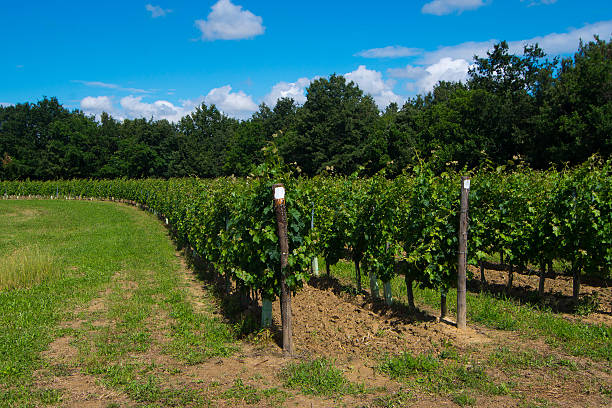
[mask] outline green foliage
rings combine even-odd
[[[286,162],[295,162],[308,175],[319,174],[329,169],[342,174],[349,174],[355,171],[360,163],[364,163],[364,148],[379,116],[379,111],[372,97],[363,93],[354,82],[347,82],[344,77],[335,74],[327,78],[320,78],[313,81],[307,89],[307,100],[298,112],[293,130],[285,139],[281,151]]]
[[[274,144],[263,150],[264,160],[246,179],[222,178],[214,180],[199,179],[81,180],[50,182],[0,182],[0,194],[8,196],[25,196],[118,198],[135,202],[169,221],[179,239],[220,272],[227,274],[242,285],[260,292],[265,297],[272,299],[279,295],[281,272],[279,266],[280,257],[272,199],[272,185],[281,182],[285,185],[290,255],[285,273],[291,290],[298,290],[308,278],[311,258],[321,253],[329,266],[348,256],[357,264],[361,263],[385,282],[402,273],[419,285],[447,291],[454,284],[457,259],[460,178],[458,173],[449,170],[437,176],[431,164],[420,164],[392,180],[386,179],[384,171],[368,179],[359,178],[356,173],[349,177],[316,177],[312,179],[296,178],[282,161]],[[612,188],[611,177],[612,162],[594,159],[571,171],[533,171],[519,166],[513,171],[480,171],[474,174],[470,196],[469,261],[473,264],[493,253],[503,253],[506,261],[520,268],[530,264],[545,265],[555,259],[571,264],[573,273],[609,279],[612,265]],[[310,226],[314,210],[314,229]]]

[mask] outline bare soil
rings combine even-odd
[[[483,364],[489,377],[496,383],[506,382],[514,384],[510,394],[498,396],[471,390],[466,390],[475,400],[474,405],[483,407],[548,406],[572,407],[583,406],[610,406],[612,400],[600,390],[612,387],[612,374],[608,363],[563,355],[540,340],[528,339],[512,332],[504,332],[474,325],[460,332],[449,319],[441,321],[431,310],[409,311],[399,305],[389,307],[366,296],[347,294],[334,279],[316,279],[292,298],[295,357],[284,357],[278,342],[280,335],[280,317],[279,302],[274,303],[272,336],[259,335],[237,343],[239,351],[230,357],[209,359],[203,363],[190,365],[165,353],[165,345],[169,340],[168,323],[171,319],[161,311],[151,323],[153,344],[146,352],[130,354],[129,361],[153,364],[155,373],[164,387],[195,390],[207,398],[211,406],[223,407],[270,406],[303,407],[377,407],[380,399],[404,392],[413,396],[393,406],[458,406],[448,394],[432,392],[392,380],[377,369],[383,357],[408,351],[413,354],[430,353],[436,356],[451,346],[461,356],[467,356],[466,364]],[[56,339],[42,355],[46,367],[35,375],[37,386],[62,390],[64,396],[60,407],[141,406],[120,390],[104,386],[96,376],[85,374],[73,336],[64,336]],[[279,373],[288,362],[309,360],[321,356],[332,359],[350,381],[364,384],[370,391],[364,395],[331,398],[302,395],[298,390],[284,388]],[[528,350],[547,356],[556,356],[575,363],[579,370],[560,367],[503,368],[489,362],[491,354],[503,346],[517,353]],[[86,321],[95,326],[113,327],[115,323],[105,314],[111,293],[110,289],[101,292],[90,304],[75,310],[74,319],[62,323],[61,328],[80,329]],[[219,314],[219,308],[211,305],[212,294],[182,263],[181,273],[194,307],[202,313]],[[253,402],[223,396],[239,379],[246,385],[261,390],[277,389],[286,397],[278,401],[268,398]],[[514,282],[517,287],[532,290],[534,281],[537,288],[537,278],[517,275]],[[492,284],[505,282],[504,274],[487,271],[487,280]],[[125,281],[120,286],[126,298],[138,287],[137,283]],[[555,290],[567,296],[567,287],[549,280],[546,291]],[[606,287],[600,299],[611,295]]]

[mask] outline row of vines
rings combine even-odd
[[[121,199],[136,203],[168,220],[178,237],[217,270],[242,288],[248,288],[270,301],[280,294],[280,255],[272,202],[272,186],[279,182],[285,185],[290,255],[286,272],[287,283],[292,290],[298,290],[309,278],[312,258],[323,257],[328,268],[343,258],[354,261],[359,291],[362,272],[370,275],[372,293],[377,296],[379,279],[384,283],[386,298],[390,300],[390,279],[397,275],[405,275],[410,301],[413,284],[439,289],[444,294],[456,280],[460,175],[453,173],[434,174],[426,165],[419,166],[390,181],[382,173],[367,179],[356,177],[296,177],[280,163],[267,162],[248,178],[195,179],[93,180],[0,182],[0,192],[6,198],[37,196],[77,198]],[[529,170],[473,172],[470,195],[468,260],[473,266],[498,256],[518,270],[530,267],[543,271],[555,262],[557,273],[573,274],[577,296],[581,275],[609,279],[612,263],[612,162],[593,159],[576,169],[540,171]]]

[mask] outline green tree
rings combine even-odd
[[[548,61],[543,51],[537,44],[524,46],[523,56],[510,54],[507,42],[503,41],[494,46],[493,50],[487,53],[487,58],[474,57],[474,67],[470,69],[468,83],[469,89],[484,91],[480,99],[481,119],[478,125],[484,138],[490,141],[488,154],[493,161],[502,163],[517,155],[522,155],[539,165],[541,158],[537,156],[537,144],[542,142],[536,137],[542,133],[537,132],[537,114],[544,101],[544,96],[552,81],[552,76],[557,64],[556,60]]]
[[[214,104],[207,107],[204,103],[192,113],[182,118],[178,124],[179,135],[177,140],[178,150],[173,154],[170,165],[170,176],[189,176],[196,175],[202,177],[217,177],[225,174],[224,166],[226,162],[227,147],[238,124],[237,120],[228,117],[219,111]]]
[[[580,44],[578,52],[571,58],[564,59],[561,64],[560,72],[552,88],[548,91],[546,103],[541,110],[541,127],[551,135],[544,152],[551,162],[569,162],[573,164],[581,163],[594,153],[598,153],[604,157],[609,157],[612,152],[612,42],[607,42],[595,37],[594,41]]]
[[[364,94],[353,82],[346,83],[345,77],[336,74],[313,81],[307,89],[307,100],[302,108],[298,110],[295,125],[280,145],[281,153],[287,163],[296,163],[306,174],[313,175],[330,168],[339,173],[348,174],[356,170],[366,156],[368,137],[372,134],[379,116],[379,111],[372,97]]]

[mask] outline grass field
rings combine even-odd
[[[80,406],[291,407],[390,407],[451,405],[460,406],[607,406],[611,405],[610,326],[568,320],[545,309],[488,294],[469,293],[468,302],[470,332],[464,336],[448,325],[434,320],[424,311],[415,316],[369,303],[351,289],[352,265],[343,262],[332,268],[332,284],[344,288],[341,293],[310,286],[294,297],[296,358],[284,358],[275,342],[278,326],[271,333],[255,331],[243,338],[250,316],[227,311],[235,310],[232,303],[216,297],[215,290],[188,270],[163,225],[152,215],[124,205],[107,202],[42,200],[0,201],[0,407]],[[437,292],[416,289],[415,300],[421,309],[435,310],[440,306]],[[392,282],[399,304],[406,299],[402,280]],[[449,310],[454,308],[451,292]]]
[[[130,207],[110,203],[78,201],[0,201],[0,255],[3,259],[1,280],[9,282],[0,293],[0,406],[36,406],[46,403],[68,402],[71,397],[47,381],[49,376],[74,373],[95,375],[102,383],[117,387],[138,399],[152,399],[160,401],[180,394],[182,390],[161,390],[154,379],[146,374],[149,363],[135,362],[128,358],[130,353],[147,351],[155,344],[152,323],[163,316],[168,339],[164,346],[168,353],[184,361],[196,362],[211,356],[229,355],[233,349],[231,329],[205,311],[198,312],[194,310],[183,281],[177,272],[181,266],[175,250],[164,229],[152,216]],[[65,348],[57,350],[58,355],[72,355],[72,360],[49,364],[43,356],[56,339],[69,339]],[[36,248],[41,259],[32,261],[24,257],[24,248]],[[41,262],[48,265],[30,269],[32,262],[36,267]],[[19,278],[14,278],[14,270],[19,271]]]

